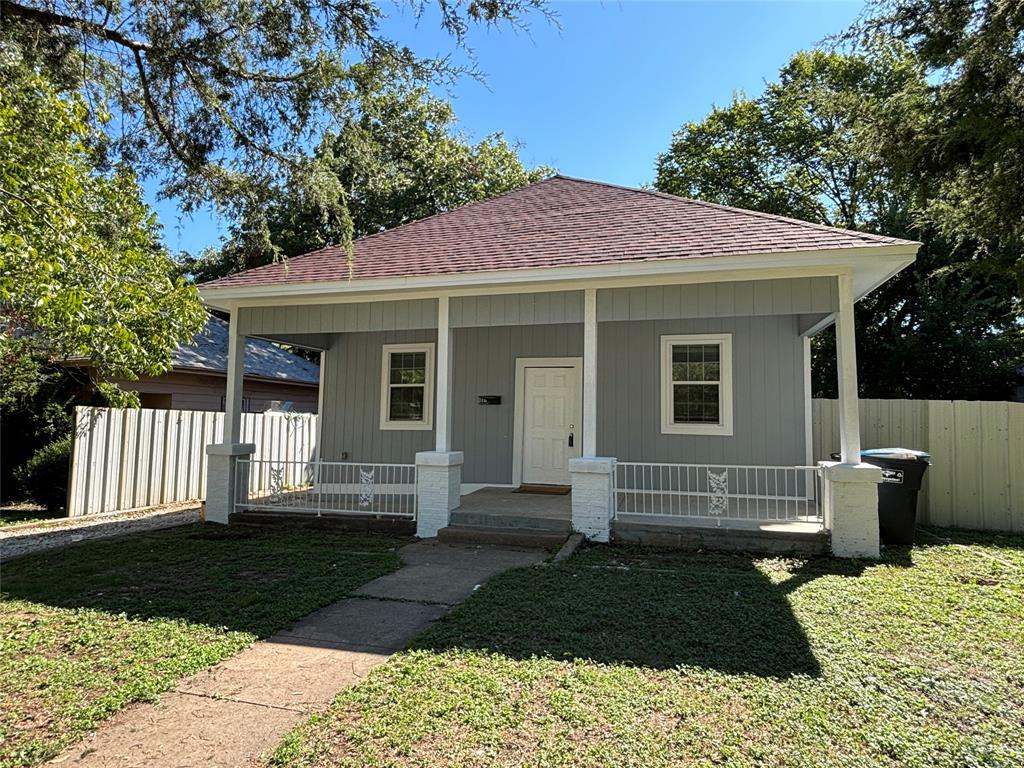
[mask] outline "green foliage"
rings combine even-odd
[[[17,472],[22,498],[42,505],[51,511],[66,506],[66,501],[71,452],[71,439],[66,435],[44,446],[34,453],[31,457]]]
[[[0,49],[0,76],[5,84],[0,93],[0,318],[5,332],[0,336],[0,359],[4,363],[0,407],[16,410],[39,386],[46,374],[46,364],[75,358],[88,361],[101,379],[162,373],[167,368],[171,349],[200,330],[204,317],[195,289],[174,274],[174,264],[159,241],[157,225],[131,172],[98,173],[94,168],[84,102],[77,98],[66,100],[7,49]]]
[[[920,240],[924,242],[917,263],[857,304],[858,360],[861,395],[867,397],[969,398],[998,399],[1009,397],[1024,362],[1024,338],[1017,285],[1006,267],[1020,256],[1016,248],[945,236],[943,226],[915,224],[915,194],[887,148],[889,140],[896,140],[893,124],[906,130],[928,119],[924,108],[929,88],[924,70],[910,50],[897,43],[875,38],[865,50],[854,53],[815,51],[797,53],[759,98],[737,96],[729,106],[715,109],[704,121],[687,124],[674,135],[670,149],[658,157],[656,186],[662,191],[794,217],[823,224]],[[816,396],[836,396],[834,337],[830,330],[815,339],[814,388]]]
[[[846,38],[856,40],[870,39],[880,32],[904,39],[929,74],[931,83],[924,97],[909,94],[906,98],[919,110],[919,118],[905,123],[900,112],[886,116],[890,129],[879,133],[880,150],[892,158],[901,178],[913,192],[915,205],[921,216],[949,236],[967,236],[981,242],[1011,247],[1024,239],[1024,45],[1024,3],[999,0],[873,0],[866,18],[852,29]],[[1024,265],[1018,258],[1009,263],[1024,286]]]
[[[0,768],[35,765],[49,759],[96,727],[99,722],[134,701],[153,701],[179,679],[234,655],[253,642],[346,595],[361,584],[398,568],[397,541],[386,537],[356,536],[321,530],[275,530],[232,529],[219,535],[197,525],[76,546],[3,563],[4,597],[0,607]]]
[[[261,215],[275,188],[297,190],[310,200],[327,199],[348,204],[315,157],[305,154],[310,144],[349,119],[367,69],[373,77],[409,77],[425,83],[451,83],[456,76],[476,72],[446,56],[423,58],[384,34],[380,23],[391,5],[422,14],[429,5],[439,8],[442,27],[461,48],[471,25],[524,27],[530,14],[550,15],[541,0],[397,0],[392,4],[369,0],[281,0],[277,2],[128,0],[122,3],[83,3],[76,0],[0,0],[0,31],[64,88],[81,92],[94,107],[87,118],[103,131],[102,151],[113,162],[126,163],[138,173],[159,172],[164,194],[183,200],[186,210],[211,203],[233,220],[243,222],[262,248],[270,247]]]
[[[228,242],[219,250],[208,250],[197,258],[185,258],[182,269],[199,282],[268,263],[279,255],[294,256],[331,244],[337,244],[502,193],[542,179],[553,172],[547,167],[524,169],[515,148],[497,133],[473,144],[460,134],[450,103],[431,94],[420,82],[391,73],[386,78],[370,69],[357,67],[359,85],[352,112],[342,119],[337,130],[325,136],[313,155],[323,177],[317,187],[323,194],[312,198],[307,187],[297,187],[279,191],[259,218],[241,222],[233,228]]]

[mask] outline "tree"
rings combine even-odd
[[[305,190],[310,201],[325,197],[348,204],[340,190],[319,186],[332,183],[332,175],[319,172],[318,157],[305,154],[310,143],[347,117],[359,87],[359,68],[383,75],[400,72],[421,82],[449,78],[465,71],[446,57],[425,60],[380,32],[381,6],[373,0],[280,0],[271,3],[143,0],[84,2],[77,0],[0,0],[0,45],[19,50],[63,89],[79,90],[89,108],[85,118],[104,134],[103,148],[111,160],[129,164],[138,174],[160,170],[164,195],[180,198],[186,211],[199,204],[213,203],[231,218],[246,221],[246,231],[259,237],[266,233],[259,223],[269,194],[276,187]],[[470,24],[524,24],[524,16],[534,10],[545,12],[542,0],[436,0],[443,28],[462,46]],[[422,14],[429,0],[395,0]]]
[[[1024,267],[1019,258],[1006,261],[1007,252],[1019,255],[1019,244],[1024,238],[1024,45],[1024,3],[997,0],[873,0],[868,17],[845,35],[845,40],[869,41],[880,33],[896,36],[909,46],[930,78],[925,98],[912,98],[919,111],[916,119],[879,133],[880,150],[892,159],[894,168],[912,193],[917,215],[950,236],[970,237],[986,248],[980,256],[994,255],[995,268],[1013,268],[1024,286]]]
[[[45,79],[33,72],[21,62],[9,59],[0,62],[0,185],[0,365],[2,369],[0,408],[14,410],[31,397],[56,363],[71,358],[87,359],[103,380],[161,373],[168,367],[170,351],[200,329],[204,316],[194,288],[174,274],[176,266],[160,243],[155,217],[143,202],[134,176],[123,169],[101,174],[93,168],[85,105],[80,98],[62,99]]]
[[[457,131],[457,123],[450,103],[431,94],[428,88],[410,78],[378,77],[371,70],[357,70],[360,85],[355,108],[334,132],[326,136],[315,151],[318,166],[332,178],[320,188],[335,190],[334,196],[311,199],[305,189],[280,190],[273,198],[263,220],[236,224],[223,247],[183,261],[183,270],[199,282],[270,262],[278,255],[293,256],[328,245],[346,242],[346,237],[367,235],[530,184],[551,174],[547,167],[525,169],[515,149],[498,133],[473,144]],[[246,230],[246,224],[267,227],[263,239]],[[264,239],[271,245],[259,247]]]
[[[828,225],[923,240],[917,263],[867,297],[857,305],[858,364],[862,397],[1006,398],[1024,361],[1024,349],[1015,282],[1009,275],[975,259],[979,242],[945,236],[940,226],[918,223],[913,214],[914,192],[908,188],[900,168],[894,166],[878,137],[896,124],[912,125],[921,119],[930,88],[924,71],[910,51],[895,42],[876,39],[869,49],[856,53],[816,51],[797,53],[759,98],[736,97],[728,107],[714,109],[704,121],[687,124],[674,135],[670,148],[657,159],[656,187],[663,191],[790,216]],[[815,339],[814,388],[818,396],[836,395],[834,336],[830,331]],[[1014,256],[1002,245],[1001,258]]]

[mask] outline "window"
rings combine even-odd
[[[384,345],[382,359],[382,386],[380,428],[396,430],[426,430],[432,428],[433,377],[434,343],[406,345]]]
[[[662,434],[732,435],[732,405],[731,334],[710,334],[704,335],[661,336]]]

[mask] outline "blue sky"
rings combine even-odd
[[[811,47],[828,35],[845,29],[862,9],[861,1],[821,0],[814,2],[595,2],[580,0],[551,3],[559,18],[560,29],[539,17],[531,22],[529,34],[504,28],[473,30],[469,39],[487,84],[466,77],[450,93],[463,130],[474,140],[500,130],[511,140],[520,142],[522,158],[527,165],[547,164],[566,174],[635,186],[652,181],[654,160],[681,123],[702,118],[713,104],[726,104],[736,90],[756,95],[796,50]],[[171,249],[196,251],[218,244],[225,223],[205,212],[182,218],[174,201],[158,201],[150,194]],[[452,53],[452,44],[431,15],[419,20],[396,10],[383,26],[386,32],[423,55]]]

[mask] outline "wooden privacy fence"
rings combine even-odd
[[[93,408],[76,407],[74,438],[68,496],[68,516],[79,516],[198,499],[205,496],[207,460],[205,445],[222,441],[224,413],[219,412],[172,410]],[[275,413],[243,413],[241,427],[242,441],[256,444],[255,458],[293,461],[309,461],[314,458],[318,416],[307,413]],[[264,478],[254,473],[252,490],[258,491]]]
[[[932,454],[932,465],[926,473],[919,505],[920,520],[931,525],[1018,532],[1024,531],[1024,404],[1001,402],[861,399],[860,404],[861,439],[864,448],[901,447],[924,450]],[[814,400],[812,406],[813,449],[815,460],[827,459],[839,446],[837,400]]]

